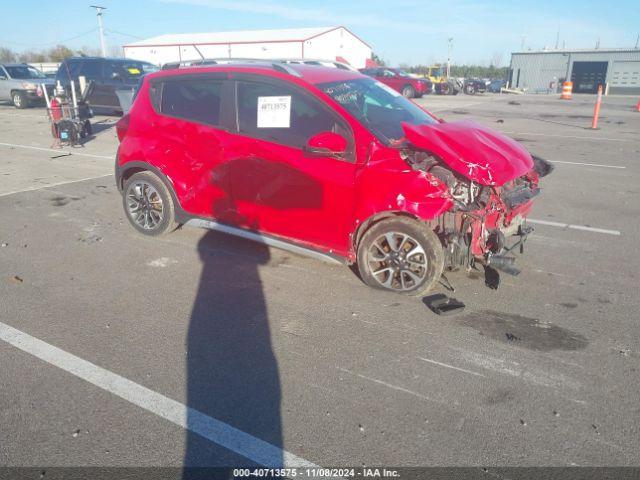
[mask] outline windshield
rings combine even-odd
[[[360,79],[319,84],[318,87],[340,104],[369,129],[375,135],[386,144],[391,144],[403,138],[404,134],[401,123],[405,122],[416,125],[437,123],[435,119],[419,107],[394,90],[371,78]]]
[[[5,66],[5,68],[9,74],[11,78],[16,79],[42,79],[46,77],[42,72],[35,68],[30,66],[22,65],[20,66]]]
[[[141,62],[122,62],[120,66],[121,66],[127,76],[135,79],[140,77],[146,74],[155,72],[159,70],[159,68],[151,63]]]

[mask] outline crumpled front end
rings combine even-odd
[[[451,270],[463,267],[471,270],[478,265],[512,274],[520,273],[513,265],[514,259],[510,254],[518,249],[522,252],[527,236],[533,229],[526,224],[526,218],[532,206],[533,200],[540,192],[539,179],[551,172],[553,166],[544,160],[536,157],[530,157],[532,168],[527,171],[512,178],[507,177],[500,183],[479,182],[470,175],[464,175],[432,152],[416,148],[412,145],[401,152],[402,156],[412,168],[422,171],[438,180],[448,188],[448,195],[453,205],[449,210],[439,217],[436,232],[442,240],[446,255],[446,266]]]

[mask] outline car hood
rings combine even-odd
[[[402,124],[407,140],[416,147],[430,152],[438,156],[453,170],[482,185],[501,185],[530,171],[533,167],[533,159],[524,147],[512,139],[496,131],[469,120],[450,122],[446,122],[423,125]]]

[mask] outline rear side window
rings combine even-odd
[[[165,81],[162,90],[161,110],[163,114],[192,121],[214,125],[220,125],[221,91],[222,82],[210,79],[179,79],[181,80]]]
[[[81,67],[80,70],[79,75],[86,77],[87,80],[100,80],[102,76],[102,62],[98,61],[88,61],[80,63]]]
[[[313,135],[324,131],[337,131],[342,129],[334,114],[333,115],[317,101],[287,86],[247,82],[238,82],[237,90],[238,128],[242,134],[301,149]]]

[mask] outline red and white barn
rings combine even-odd
[[[223,32],[174,34],[158,36],[123,46],[125,57],[149,62],[159,65],[170,62],[196,60],[203,58],[249,58],[282,59],[302,58],[309,59],[338,60],[345,61],[357,68],[363,68],[371,58],[372,50],[370,46],[346,28],[341,26],[329,27]]]

